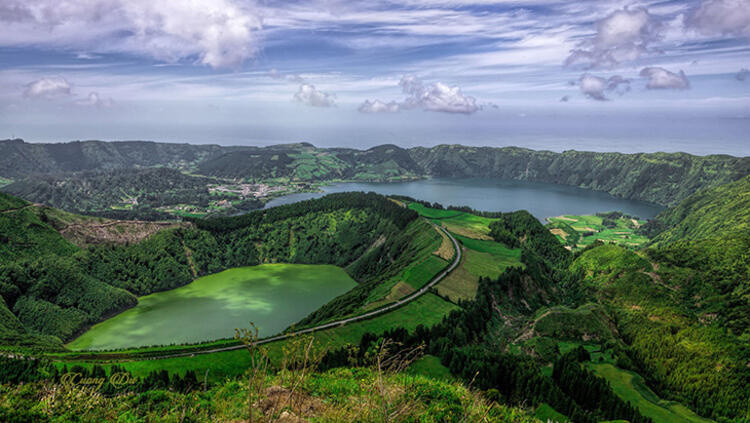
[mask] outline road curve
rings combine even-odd
[[[281,340],[295,336],[344,325],[354,322],[371,318],[378,315],[385,314],[410,302],[422,296],[443,279],[459,265],[462,257],[461,247],[454,237],[446,230],[433,224],[438,229],[447,235],[452,242],[456,252],[454,260],[449,267],[436,276],[427,284],[415,292],[393,303],[372,311],[359,315],[343,319],[313,327],[289,333],[274,336],[259,340],[256,344],[264,344]],[[211,349],[177,353],[158,356],[119,360],[117,361],[136,361],[155,360],[184,357],[190,357],[195,355],[215,353],[236,350],[246,348],[243,344]]]

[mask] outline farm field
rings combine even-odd
[[[617,213],[601,213],[597,215],[565,215],[547,218],[548,224],[546,225],[561,243],[565,244],[568,249],[575,250],[586,247],[597,240],[607,243],[614,243],[630,248],[638,248],[648,242],[648,237],[636,233],[636,229],[647,222]]]
[[[261,336],[269,336],[279,332],[298,321],[330,300],[354,287],[356,283],[339,267],[327,265],[266,264],[257,266],[231,269],[200,278],[185,286],[172,290],[141,297],[137,306],[96,325],[67,345],[74,350],[98,350],[178,343],[191,343],[232,337],[236,327],[246,327],[252,320],[259,329]]]
[[[493,241],[489,236],[490,231],[489,226],[493,219],[483,217],[460,211],[431,208],[420,203],[412,202],[409,207],[434,223],[442,226],[452,233],[461,244],[464,251],[464,256],[460,265],[443,281],[436,286],[438,293],[454,302],[461,300],[472,300],[476,295],[479,278],[484,277],[497,278],[508,266],[523,266],[520,260],[521,250],[509,248],[503,244]]]
[[[480,277],[497,278],[508,266],[524,266],[520,261],[521,249],[511,249],[500,243],[492,241],[473,239],[454,234],[464,248],[464,257],[461,265],[436,287],[439,293],[455,302],[459,300],[471,300],[475,297]]]

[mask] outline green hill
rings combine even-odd
[[[288,144],[263,147],[232,147],[144,142],[112,142],[92,141],[51,144],[32,144],[17,140],[0,141],[0,177],[13,179],[36,178],[38,174],[110,170],[120,168],[167,167],[214,177],[255,181],[278,180],[312,182],[340,180],[367,181],[394,181],[428,177],[486,177],[556,183],[607,192],[618,197],[648,201],[666,205],[676,204],[699,190],[735,181],[750,174],[750,157],[734,157],[725,155],[695,156],[684,153],[649,153],[629,154],[568,151],[560,153],[511,147],[496,148],[449,145],[404,149],[394,145],[383,145],[364,150],[341,148],[321,149],[307,143]]]
[[[692,195],[673,207],[667,209],[661,213],[644,229],[652,235],[656,234],[652,244],[665,244],[681,240],[696,240],[712,238],[717,238],[750,232],[750,175],[736,181],[715,187],[702,190]]]
[[[747,296],[747,253],[750,242],[714,241],[676,243],[666,248],[654,248],[638,253],[613,245],[602,245],[585,251],[572,263],[572,269],[581,273],[587,286],[603,305],[612,310],[620,335],[629,345],[629,357],[617,363],[619,367],[639,372],[653,389],[682,400],[691,408],[702,415],[725,421],[747,418],[748,391],[742,387],[750,385],[750,371],[746,365],[750,360],[750,352],[746,347],[750,323],[746,316],[750,308]],[[731,243],[734,247],[724,250]]]

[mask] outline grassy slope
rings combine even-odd
[[[696,423],[708,423],[713,421],[699,416],[683,405],[673,401],[667,401],[660,398],[648,388],[640,375],[617,367],[609,363],[589,363],[588,366],[599,376],[605,378],[618,396],[636,406],[644,416],[652,418],[657,423],[679,423],[683,422]]]
[[[367,368],[352,369],[343,368],[321,373],[313,373],[295,389],[295,403],[301,403],[290,408],[284,395],[276,396],[279,411],[291,409],[296,413],[305,408],[304,421],[332,422],[353,421],[367,423],[383,422],[382,407],[384,403],[393,411],[403,406],[399,421],[430,422],[463,422],[470,421],[528,423],[537,422],[529,412],[520,408],[499,405],[486,412],[487,402],[479,395],[458,382],[402,372],[379,377],[377,372]],[[113,396],[95,395],[79,390],[59,389],[58,394],[50,396],[48,388],[36,383],[18,386],[0,386],[0,406],[0,418],[4,417],[11,421],[33,421],[41,416],[50,416],[52,422],[156,421],[173,422],[183,421],[200,422],[230,422],[247,421],[247,380],[225,381],[204,391],[196,390],[186,394],[162,390],[155,390],[140,394],[125,394]],[[269,376],[266,386],[275,386],[275,392],[289,393],[290,384],[288,375]],[[278,421],[303,421],[292,415]],[[269,412],[262,421],[271,421]],[[273,392],[269,389],[267,393],[269,399]],[[382,383],[383,391],[376,389]],[[16,412],[16,419],[9,418]]]
[[[79,249],[66,240],[37,213],[37,208],[22,200],[0,193],[0,241],[0,264],[24,258],[36,258],[46,254],[70,255]]]
[[[363,309],[367,310],[379,307],[402,297],[399,293],[408,294],[405,290],[397,290],[395,286],[405,284],[415,289],[420,288],[430,281],[433,277],[449,264],[449,261],[442,259],[433,253],[438,252],[442,243],[442,236],[426,222],[421,219],[406,227],[407,235],[410,239],[408,249],[413,252],[410,257],[411,263],[403,268],[399,273],[380,283],[370,293]]]
[[[453,234],[464,248],[464,257],[462,263],[456,270],[437,286],[438,292],[454,301],[462,299],[472,300],[476,294],[479,278],[484,277],[497,278],[508,266],[524,266],[520,261],[520,249],[511,249],[502,244],[493,241],[472,239]]]
[[[453,378],[448,368],[441,364],[440,359],[437,357],[429,354],[423,356],[409,366],[408,371],[409,374],[420,374],[435,379],[453,380]]]
[[[564,415],[558,412],[554,409],[548,404],[542,402],[537,408],[535,413],[535,417],[543,422],[550,423],[566,423],[570,420]]]
[[[489,225],[494,219],[483,217],[460,211],[435,209],[427,207],[419,203],[412,202],[407,206],[411,209],[417,211],[420,215],[429,219],[439,225],[443,226],[453,233],[472,238],[490,240],[489,233]]]
[[[511,249],[500,243],[492,241],[488,235],[490,231],[489,226],[493,219],[483,217],[460,211],[435,209],[413,201],[407,206],[422,216],[429,219],[436,224],[441,225],[449,230],[464,248],[464,256],[460,266],[436,287],[440,295],[448,298],[455,302],[459,300],[472,300],[476,294],[479,277],[497,278],[508,266],[520,266],[520,249]]]

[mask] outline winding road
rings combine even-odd
[[[454,260],[449,267],[436,276],[427,284],[413,293],[393,303],[363,314],[343,319],[313,327],[289,333],[274,336],[257,341],[257,344],[265,344],[304,334],[340,326],[385,314],[413,301],[426,293],[434,286],[442,280],[460,264],[462,256],[462,252],[459,244],[453,236],[443,228],[433,225],[447,235],[452,242],[456,253]],[[131,359],[134,361],[157,360],[163,359],[185,357],[191,357],[195,355],[223,352],[241,349],[246,347],[242,344],[224,347],[168,354],[157,356],[137,358]],[[119,361],[132,361],[120,359]]]

